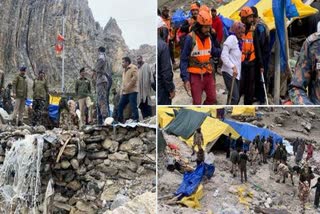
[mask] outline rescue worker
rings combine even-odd
[[[122,60],[122,66],[124,70],[122,74],[122,91],[118,109],[119,122],[124,124],[124,120],[123,113],[124,109],[129,102],[131,110],[133,114],[132,118],[135,122],[139,121],[139,117],[137,105],[138,85],[138,70],[137,66],[136,66],[131,63],[131,59],[128,57],[124,57]]]
[[[246,183],[247,181],[247,170],[246,165],[247,167],[247,161],[249,160],[247,155],[246,153],[248,152],[244,151],[239,154],[239,166],[241,177],[241,183],[243,183],[243,175]]]
[[[229,158],[230,156],[230,149],[232,140],[231,136],[233,135],[230,133],[229,134],[224,145],[225,145],[226,154],[226,158]]]
[[[270,146],[271,148],[270,143],[269,137],[264,143],[263,156],[263,163],[267,163],[267,159],[270,152]]]
[[[313,146],[311,142],[307,144],[307,154],[306,161],[307,161],[313,157]]]
[[[180,71],[181,69],[181,77],[184,83],[184,86],[187,92],[191,93],[194,105],[202,105],[202,96],[203,90],[206,94],[206,98],[203,104],[206,105],[212,105],[216,103],[216,87],[214,79],[212,73],[214,72],[211,61],[212,57],[219,56],[221,50],[213,46],[214,42],[210,35],[212,20],[210,14],[203,10],[202,9],[197,17],[197,21],[194,26],[194,30],[187,36],[181,56]]]
[[[81,124],[80,126],[86,125],[87,124],[86,115],[86,109],[88,113],[88,123],[91,123],[92,121],[92,102],[90,97],[91,93],[91,85],[90,80],[85,77],[85,68],[81,68],[80,71],[80,76],[77,80],[75,86],[75,93],[78,99],[79,106],[80,112]]]
[[[299,141],[300,143],[298,136],[295,141],[293,143],[293,153],[295,156],[299,145]]]
[[[137,57],[138,69],[138,78],[139,88],[138,101],[138,105],[141,110],[142,115],[144,119],[152,116],[151,99],[151,85],[153,82],[153,78],[151,69],[148,63],[147,63],[143,61],[143,57],[141,55]]]
[[[314,205],[314,206],[317,210],[319,206],[320,190],[320,176],[317,180],[317,183],[311,188],[316,188],[315,194]]]
[[[9,114],[11,114],[13,110],[12,100],[11,97],[12,83],[9,83],[4,91],[3,96],[3,106],[5,111]]]
[[[16,121],[18,115],[18,126],[21,126],[23,123],[23,115],[25,108],[25,102],[27,98],[28,92],[28,84],[26,78],[26,72],[27,68],[25,66],[21,66],[23,67],[20,67],[20,73],[14,79],[12,83],[13,87],[13,96],[15,99],[15,104],[13,113],[12,117],[12,121],[13,125],[17,124]]]
[[[259,16],[258,11],[256,7],[252,6],[251,8],[253,12],[253,16],[254,34],[254,39],[257,38],[256,46],[255,51],[256,57],[256,61],[255,86],[256,90],[255,91],[255,95],[260,105],[263,105],[266,101],[266,99],[264,91],[262,79],[262,75],[264,76],[264,80],[266,81],[268,76],[268,68],[269,58],[271,53],[270,51],[269,30],[267,26]],[[267,86],[268,82],[265,82],[266,87]]]
[[[45,74],[43,70],[39,70],[38,77],[35,81],[34,79],[33,88],[33,102],[32,107],[33,111],[32,118],[32,126],[40,125],[44,125],[44,123],[45,119],[43,118],[44,112],[45,110],[46,112],[46,108],[48,105],[48,98],[49,94],[48,83],[46,79],[45,78]]]
[[[260,141],[260,138],[258,134],[257,139],[257,146],[259,154],[259,164],[260,166],[263,161],[264,149],[264,142],[265,140],[264,135]]]
[[[308,182],[307,181],[301,182],[300,180],[299,189],[299,199],[301,203],[301,213],[304,214],[305,212],[305,204],[307,203],[309,196],[310,191],[309,190]]]
[[[190,5],[190,9],[191,17],[187,19],[181,27],[181,31],[188,34],[189,33],[192,31],[193,27],[197,20],[197,17],[199,13],[200,8],[200,4],[197,2],[195,2]]]
[[[292,185],[294,185],[293,178],[293,176],[289,169],[289,168],[286,163],[285,161],[281,161],[277,168],[278,178],[276,181],[278,184],[280,181],[282,177],[282,183],[286,183],[285,182],[286,177],[288,177],[290,173],[290,177],[291,179]]]
[[[320,105],[320,80],[318,77],[320,74],[320,33],[313,33],[307,38],[302,47],[296,64],[294,73],[291,82],[289,86],[289,95],[291,100],[293,104],[298,105]]]
[[[241,91],[241,95],[244,94],[244,105],[252,105],[255,91],[255,71],[257,62],[257,58],[256,53],[258,53],[254,35],[253,18],[253,12],[250,7],[244,6],[240,12],[241,22],[245,24],[246,28],[245,33],[242,38],[243,42],[242,49],[242,55],[241,62],[242,60],[241,71],[241,80],[240,85]]]
[[[170,57],[173,65],[174,63],[175,65],[174,52],[174,40],[175,34],[174,36],[174,31],[171,25],[171,18],[169,14],[170,11],[168,7],[166,6],[165,6],[162,8],[161,17],[165,24],[167,29],[168,29],[168,35],[166,39],[165,37],[165,40],[169,46],[170,53]]]
[[[96,84],[97,102],[97,106],[98,124],[102,124],[105,119],[110,116],[109,97],[110,90],[112,86],[112,66],[111,59],[105,54],[106,50],[104,47],[99,47],[98,52],[99,52],[99,56],[94,69],[96,78]]]
[[[172,101],[172,100],[175,96],[175,86],[173,82],[173,78],[172,65],[170,59],[170,55],[168,46],[164,41],[162,37],[163,32],[164,28],[164,24],[160,17],[158,17],[158,33],[157,50],[158,70],[158,82],[157,80],[158,88],[158,92],[157,90],[158,96],[158,105],[171,105]]]
[[[199,151],[199,147],[200,149],[204,144],[203,134],[201,132],[201,128],[198,128],[194,134],[193,141],[192,151],[193,151],[192,155],[193,155],[195,151],[195,147],[197,146]]]

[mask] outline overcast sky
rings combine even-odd
[[[157,0],[137,0],[133,1],[127,0],[88,0],[89,4],[94,16],[95,20],[99,22],[101,26],[105,26],[110,18],[111,17],[115,18],[119,26],[122,31],[122,35],[130,49],[138,49],[141,44],[145,44],[156,45],[156,14]]]

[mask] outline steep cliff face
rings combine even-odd
[[[0,69],[4,70],[6,74],[6,82],[10,81],[18,69],[20,65],[25,65],[29,68],[28,76],[31,80],[40,68],[46,69],[49,83],[59,89],[59,84],[61,80],[61,68],[62,62],[61,57],[57,56],[55,50],[56,36],[62,32],[62,17],[65,17],[65,71],[66,87],[67,91],[72,90],[74,80],[78,72],[81,67],[93,68],[97,57],[97,48],[104,45],[107,49],[107,53],[114,61],[114,72],[118,72],[121,68],[121,58],[131,53],[123,38],[115,19],[111,19],[104,29],[95,21],[87,0],[2,0],[0,3]],[[152,53],[155,60],[155,46]]]

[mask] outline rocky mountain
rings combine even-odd
[[[97,54],[97,48],[100,46],[105,46],[107,50],[107,54],[114,60],[113,63],[114,72],[119,72],[121,69],[121,58],[127,55],[133,56],[136,51],[130,51],[123,38],[122,33],[115,19],[111,18],[103,29],[95,20],[86,0],[2,0],[0,3],[0,17],[2,21],[0,23],[0,69],[5,71],[6,75],[6,82],[11,81],[12,77],[21,65],[25,65],[29,68],[28,77],[32,80],[39,69],[45,69],[47,73],[48,79],[51,85],[55,86],[61,82],[61,71],[62,61],[61,57],[56,55],[55,48],[57,34],[62,33],[62,22],[64,16],[65,18],[65,69],[66,87],[67,91],[71,90],[73,85],[75,76],[81,67],[85,67],[89,69],[93,69]],[[143,45],[138,51],[151,56],[149,57],[155,64],[155,47],[151,47]]]

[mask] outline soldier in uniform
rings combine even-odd
[[[278,180],[277,178],[276,182],[279,183],[281,178],[282,178],[282,183],[285,183],[286,176],[287,178],[290,173],[291,182],[292,180],[292,185],[294,185],[293,178],[293,174],[290,172],[289,167],[286,163],[285,161],[281,161],[281,162],[278,166],[277,170],[278,176]]]
[[[231,172],[233,175],[233,177],[236,177],[238,165],[239,163],[239,154],[240,150],[238,147],[237,150],[232,150],[230,157],[230,160],[232,164]]]
[[[300,213],[304,214],[305,212],[305,205],[309,197],[309,192],[310,194],[308,182],[307,181],[301,182],[300,180],[299,189],[299,199],[301,203],[302,212]]]
[[[13,107],[11,97],[12,84],[10,83],[9,83],[4,91],[3,95],[2,99],[3,97],[3,107],[5,111],[7,111],[8,114],[11,114],[13,110]]]
[[[45,75],[43,70],[40,70],[39,73],[38,77],[35,81],[34,79],[33,88],[33,102],[32,109],[33,107],[32,121],[32,125],[34,126],[39,125],[43,125],[43,111],[45,111],[45,107],[47,106],[48,96],[49,95],[48,88],[48,84],[46,78],[45,80]]]
[[[289,87],[289,95],[292,102],[297,105],[320,105],[320,80],[319,76],[320,72],[320,33],[317,32],[310,35],[303,44],[300,53],[295,69],[292,80]]]

